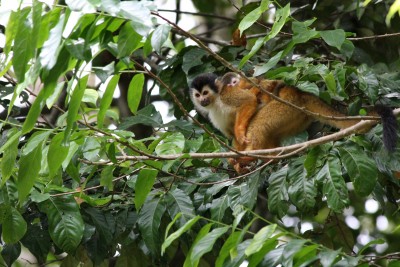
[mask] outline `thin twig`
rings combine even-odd
[[[366,40],[377,39],[393,37],[400,37],[400,32],[396,33],[389,33],[381,35],[368,36],[362,37],[351,37],[347,38],[347,40],[354,41],[362,41]]]

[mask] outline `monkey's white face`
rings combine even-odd
[[[233,137],[234,115],[235,109],[221,102],[220,95],[209,87],[208,85],[204,85],[201,91],[194,88],[190,88],[190,96],[196,110],[203,116],[209,119],[215,128],[219,129],[226,137],[231,138]]]
[[[202,115],[205,117],[207,117],[210,110],[215,101],[218,96],[208,85],[206,85],[200,90],[195,89],[197,88],[191,88],[190,91],[190,98],[194,105],[196,110]]]

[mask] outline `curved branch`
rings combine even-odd
[[[364,120],[350,127],[341,130],[335,133],[315,139],[300,143],[288,146],[270,149],[266,149],[245,151],[241,151],[240,154],[233,152],[202,153],[187,153],[166,155],[162,156],[164,160],[168,160],[185,159],[189,158],[194,159],[202,159],[225,158],[237,158],[241,156],[249,156],[266,155],[283,153],[279,156],[272,156],[269,158],[286,158],[298,153],[308,148],[329,142],[338,140],[355,133],[362,129],[372,127],[378,123],[374,120]],[[150,158],[146,156],[117,156],[117,160],[122,161],[130,161],[147,160]],[[86,163],[96,165],[112,165],[112,161],[105,161],[93,162],[81,160]],[[400,114],[400,108],[398,108],[393,111],[396,117]]]

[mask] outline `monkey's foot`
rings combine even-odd
[[[255,167],[256,163],[255,159],[250,157],[241,157],[241,158],[234,159],[236,158],[229,158],[228,161],[230,165],[232,165],[235,170],[238,174],[245,174],[249,172]]]

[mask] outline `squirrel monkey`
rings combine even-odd
[[[267,103],[272,99],[269,95],[264,93],[258,88],[244,80],[240,80],[240,77],[234,73],[230,72],[221,77],[211,73],[202,74],[196,77],[193,81],[190,88],[190,97],[197,111],[202,115],[209,118],[214,127],[221,131],[227,138],[234,138],[236,144],[242,145],[246,143],[246,132],[248,124],[253,116],[261,106]],[[250,78],[257,84],[261,81],[263,89],[272,90],[276,88],[278,84],[284,84],[280,81],[262,80],[255,78]]]
[[[282,139],[295,135],[305,130],[313,121],[317,120],[340,129],[350,127],[361,120],[337,120],[320,117],[315,117],[276,100],[236,74],[230,72],[219,78],[214,74],[203,74],[195,78],[191,87],[191,98],[197,110],[204,116],[208,116],[212,124],[228,138],[234,137],[233,146],[240,151],[274,148],[279,146]],[[295,87],[287,85],[280,81],[254,78],[249,78],[263,89],[272,93],[278,97],[301,108],[323,116],[336,117],[345,117],[345,114],[338,112],[314,95],[301,91]],[[377,106],[376,111],[382,119],[384,134],[384,144],[388,151],[393,151],[396,145],[397,137],[397,120],[390,108],[382,106]],[[245,163],[255,159],[250,157],[242,157],[237,162]],[[241,167],[234,164],[237,171]]]
[[[209,118],[214,127],[218,129],[227,137],[234,140],[235,144],[242,146],[248,142],[246,138],[246,130],[251,119],[258,109],[273,100],[271,96],[263,92],[245,79],[241,79],[236,73],[228,72],[222,78],[212,73],[201,74],[194,79],[190,88],[190,97],[197,111],[205,117]],[[259,85],[265,90],[277,95],[280,88],[286,86],[282,81],[253,78],[249,80]]]

